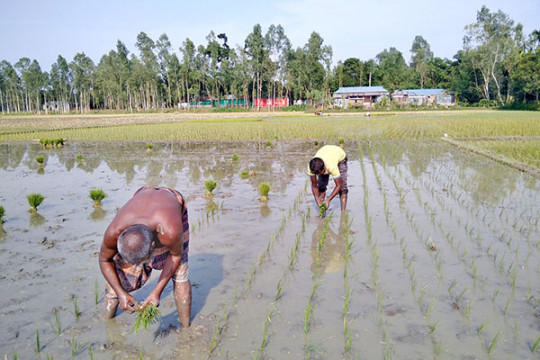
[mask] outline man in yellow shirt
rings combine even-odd
[[[334,145],[326,145],[319,149],[309,163],[308,174],[311,177],[312,191],[318,206],[323,202],[328,209],[330,201],[339,193],[341,206],[341,211],[345,211],[347,202],[348,191],[347,182],[347,156],[345,152],[341,147]],[[334,178],[335,186],[329,197],[325,199],[326,195],[326,191],[330,174]]]

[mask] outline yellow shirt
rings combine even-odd
[[[330,174],[335,179],[341,176],[338,166],[339,162],[343,161],[346,157],[346,153],[340,146],[332,145],[325,145],[318,150],[314,157],[317,157],[322,159],[325,165],[325,170],[324,174]],[[308,164],[308,175],[315,176],[311,171]]]

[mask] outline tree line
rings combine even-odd
[[[136,44],[138,54],[131,53],[123,42],[118,40],[115,49],[102,56],[97,66],[84,52],[77,53],[70,62],[60,55],[48,73],[42,70],[37,60],[22,58],[13,65],[4,59],[0,64],[0,106],[2,113],[37,112],[48,111],[44,104],[54,104],[53,111],[62,112],[76,111],[83,112],[98,109],[129,111],[176,108],[193,101],[203,99],[214,101],[226,98],[245,99],[245,106],[254,106],[254,100],[264,98],[287,98],[291,101],[302,100],[316,104],[330,103],[332,92],[343,86],[363,86],[380,85],[391,92],[398,89],[423,88],[443,88],[453,93],[460,104],[471,104],[489,102],[505,105],[513,102],[538,102],[540,91],[540,30],[525,35],[521,24],[514,25],[514,21],[502,11],[492,12],[484,5],[477,13],[476,21],[464,28],[463,47],[451,60],[434,56],[429,44],[422,36],[416,36],[410,49],[411,59],[408,64],[402,53],[394,47],[382,50],[375,58],[364,61],[357,58],[349,58],[332,66],[332,49],[317,32],[313,32],[304,46],[293,48],[281,25],[270,25],[265,33],[258,23],[242,44],[235,48],[229,47],[227,34],[210,31],[204,44],[197,45],[187,37],[178,53],[174,51],[167,35],[163,34],[155,41],[143,32],[138,34]]]

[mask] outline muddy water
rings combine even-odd
[[[444,143],[400,142],[346,143],[349,160],[349,217],[342,216],[335,199],[325,219],[318,216],[305,174],[306,164],[317,148],[307,142],[276,142],[268,149],[265,143],[156,143],[150,152],[144,143],[71,143],[60,149],[45,149],[35,144],[0,144],[0,203],[6,210],[0,246],[2,296],[0,300],[0,355],[9,358],[66,358],[123,359],[218,358],[222,359],[375,358],[417,359],[422,358],[533,358],[532,349],[540,331],[540,245],[539,241],[540,181],[480,156],[464,153]],[[103,321],[103,282],[96,257],[103,232],[115,214],[136,189],[146,183],[178,188],[188,199],[191,235],[190,252],[190,277],[193,288],[192,327],[183,330],[179,324],[169,283],[163,294],[161,304],[162,320],[133,335],[134,316],[120,312],[114,321]],[[46,197],[36,214],[29,214],[26,195],[37,191]],[[93,208],[88,191],[100,187],[108,194],[100,209]],[[272,185],[268,205],[259,203],[258,185],[264,181]],[[218,183],[213,200],[204,199],[204,180],[213,179]],[[157,272],[146,286],[134,295],[142,300],[156,281]],[[46,166],[41,170],[34,157],[44,154]],[[240,177],[243,170],[254,172],[247,180]]]

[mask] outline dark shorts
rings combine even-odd
[[[348,194],[347,176],[348,168],[347,162],[348,158],[346,158],[339,163],[338,162],[338,167],[340,172],[341,184],[341,189],[339,194]],[[330,174],[325,174],[327,175],[322,175],[318,176],[317,181],[318,188],[319,192],[326,192],[329,180]]]

